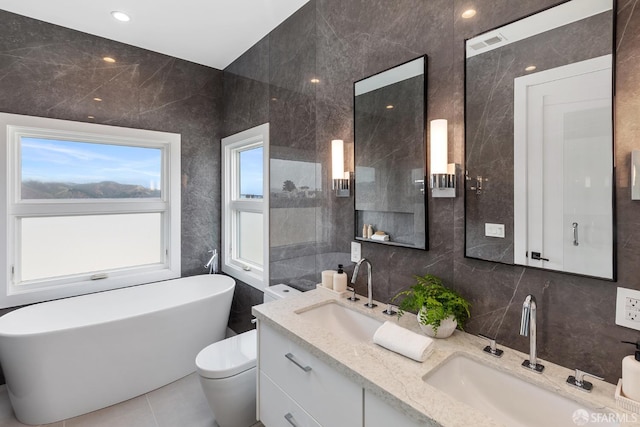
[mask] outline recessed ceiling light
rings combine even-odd
[[[117,61],[114,58],[110,57],[103,57],[103,60],[108,63],[114,63]]]
[[[394,105],[388,105],[387,104],[386,109],[393,109],[394,107]]]
[[[102,98],[96,97],[94,97],[93,100],[99,102],[103,101],[102,100]]]
[[[469,9],[465,11],[461,14],[461,16],[462,18],[467,19],[471,18],[475,16],[477,12],[473,9]]]
[[[87,116],[88,119],[94,119],[96,118],[92,115]]]
[[[320,82],[320,80],[316,78],[313,78],[309,81],[312,83],[316,84]]]
[[[525,68],[525,71],[529,72],[532,71],[536,70],[537,67],[534,65],[530,65]]]
[[[111,14],[113,18],[119,21],[123,22],[127,22],[131,19],[129,15],[123,12],[119,11],[112,11]]]

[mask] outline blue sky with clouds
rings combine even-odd
[[[47,182],[86,183],[109,181],[113,181],[124,184],[141,185],[148,188],[159,189],[161,181],[161,150],[156,148],[145,148],[36,138],[28,137],[21,137],[21,172],[23,181],[32,180]]]
[[[240,193],[247,195],[256,195],[263,196],[263,148],[261,147],[240,151]]]

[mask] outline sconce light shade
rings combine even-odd
[[[631,200],[640,200],[640,150],[632,150],[631,169]]]
[[[344,170],[344,140],[332,140],[332,187],[336,192],[336,197],[350,197],[350,173]]]
[[[344,140],[332,140],[332,178],[335,180],[344,178]]]
[[[431,148],[430,151],[430,174],[447,174],[448,139],[447,128],[448,123],[446,119],[438,119],[430,121]]]
[[[437,119],[430,122],[430,166],[432,197],[445,198],[456,197],[455,182],[455,164],[448,164],[448,123],[446,119]]]

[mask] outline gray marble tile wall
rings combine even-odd
[[[205,273],[203,266],[208,259],[207,250],[220,245],[220,224],[219,145],[222,111],[222,72],[218,70],[0,10],[0,111],[4,112],[170,132],[181,133],[182,188],[182,272],[184,276]],[[105,55],[117,60],[113,65],[102,61]],[[94,97],[102,98],[101,102],[94,101]]]
[[[348,273],[353,272],[348,253],[354,234],[353,198],[337,199],[329,192],[330,140],[345,139],[347,162],[353,165],[353,82],[423,54],[429,55],[427,119],[444,118],[449,120],[449,159],[464,167],[464,39],[557,4],[560,0],[533,0],[525,2],[502,0],[401,0],[390,2],[379,0],[313,0],[280,27],[225,70],[225,131],[233,132],[272,119],[272,133],[279,135],[277,147],[306,159],[315,148],[315,159],[322,169],[321,192],[314,207],[316,214],[316,245],[271,248],[277,262],[284,261],[276,280],[309,287],[320,279],[320,271],[339,262],[349,266]],[[635,59],[640,53],[640,16],[638,0],[619,0],[617,7],[616,77],[617,245],[618,283],[464,258],[464,201],[461,195],[454,199],[429,199],[429,252],[363,243],[362,254],[374,262],[374,298],[384,302],[413,283],[412,275],[435,274],[467,297],[473,304],[468,332],[495,335],[499,343],[527,352],[528,339],[517,334],[522,303],[529,292],[539,300],[538,344],[541,358],[572,368],[576,367],[603,375],[612,383],[620,376],[620,361],[629,351],[618,342],[622,339],[636,340],[640,334],[614,324],[616,286],[640,289],[640,204],[629,199],[629,152],[640,147],[635,137],[640,129],[640,70]],[[282,90],[272,73],[274,53],[290,51],[288,66],[298,71],[289,78],[299,80],[299,86],[285,85],[296,101],[283,110],[274,110],[270,94]],[[287,199],[278,206],[289,206],[291,215],[307,212],[297,199]],[[304,91],[311,71],[320,80],[313,93]],[[472,6],[479,11],[474,19],[463,20],[460,13]],[[357,289],[365,294],[364,282],[359,281]],[[295,50],[305,45],[309,56]],[[315,141],[309,131],[315,126]],[[241,110],[231,110],[231,102]]]
[[[316,6],[311,2],[303,7],[224,70],[224,137],[266,122],[270,122],[270,242],[270,284],[285,283],[304,289],[315,287],[315,274],[318,269],[316,258],[318,243],[324,241],[322,234],[329,235],[329,230],[318,226],[319,218],[326,212],[327,184],[329,180],[326,162],[317,161],[316,134],[316,84],[310,81],[316,77]],[[262,293],[239,281],[236,294],[246,296],[242,301],[234,301],[230,325],[238,332],[251,328],[248,314],[251,306],[262,302]],[[296,189],[284,188],[284,181],[291,181]]]

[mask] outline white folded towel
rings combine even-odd
[[[373,234],[371,237],[372,240],[381,241],[389,241],[390,237],[386,234],[382,235]]]
[[[413,332],[387,320],[383,325],[378,328],[375,333],[373,339],[374,343],[407,357],[417,361],[422,362],[428,358],[433,350],[433,339]]]

